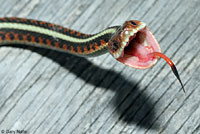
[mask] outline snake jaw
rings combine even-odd
[[[135,21],[133,22],[137,25],[132,25],[131,22],[133,21],[129,21],[124,23],[124,24],[116,33],[110,40],[109,43],[108,48],[113,57],[124,64],[134,68],[141,69],[145,69],[149,68],[154,65],[157,61],[157,58],[153,58],[148,56],[149,53],[156,52],[161,52],[161,50],[157,41],[151,32],[150,32],[145,23],[139,21]]]
[[[135,21],[137,25],[138,26],[132,26],[132,24],[130,24],[130,21],[126,21],[128,22],[125,22],[121,28],[119,29],[118,30],[113,36],[110,40],[109,43],[108,48],[113,56],[113,57],[117,59],[118,58],[123,56],[124,52],[124,48],[128,46],[129,42],[136,36],[137,32],[145,28],[146,26],[146,24],[142,22],[138,21]]]

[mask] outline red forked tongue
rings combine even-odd
[[[148,55],[148,56],[153,57],[160,57],[164,59],[170,66],[174,74],[179,81],[181,85],[184,92],[185,94],[185,90],[180,78],[180,77],[177,70],[175,66],[171,60],[172,59],[170,59],[165,55],[159,52],[153,52],[149,54]]]

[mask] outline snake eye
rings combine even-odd
[[[133,21],[131,21],[132,26],[133,25],[138,25]]]
[[[117,51],[118,47],[117,43],[115,41],[112,46],[112,48],[114,52]]]

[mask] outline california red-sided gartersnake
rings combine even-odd
[[[18,18],[13,17],[9,18],[0,18],[0,45],[10,44],[14,44],[33,45],[39,47],[43,47],[57,50],[62,51],[76,55],[81,56],[97,56],[109,52],[115,59],[124,64],[134,68],[143,69],[149,68],[157,62],[158,57],[165,59],[171,67],[175,75],[181,84],[183,89],[184,89],[183,85],[181,81],[176,68],[172,61],[162,53],[158,43],[154,36],[143,22],[134,20],[126,21],[122,26],[118,26],[110,27],[96,34],[84,34],[77,31],[65,28],[61,26],[46,22],[42,21],[33,20],[24,18]]]

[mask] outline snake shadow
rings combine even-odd
[[[97,87],[100,87],[107,90],[111,90],[115,92],[115,96],[112,99],[111,103],[115,109],[117,114],[118,114],[119,120],[121,120],[129,124],[134,124],[138,126],[139,127],[155,129],[158,129],[159,124],[154,122],[155,118],[155,109],[153,106],[154,101],[153,103],[151,100],[146,101],[147,97],[147,95],[143,92],[139,92],[142,90],[139,85],[140,84],[133,81],[129,81],[125,79],[122,75],[110,69],[108,70],[95,65],[85,58],[53,50],[49,50],[44,48],[38,48],[30,46],[16,45],[4,45],[19,48],[27,49],[37,53],[43,56],[45,56],[57,63],[61,66],[68,70],[75,75],[83,80],[87,83],[89,83]],[[143,119],[148,113],[148,119],[147,117],[144,122]],[[141,104],[142,105],[146,108],[144,109],[140,109]],[[153,122],[155,127],[150,127]],[[140,94],[136,96],[138,97],[133,97],[134,95],[135,94]],[[106,79],[110,82],[106,82],[105,80]]]

